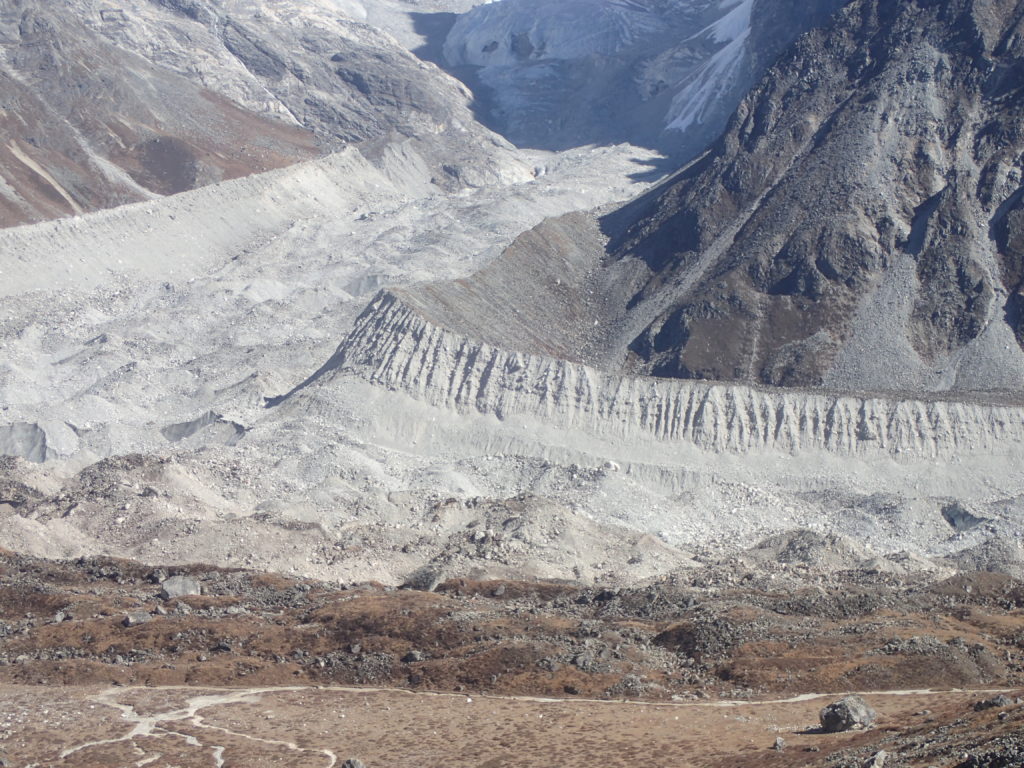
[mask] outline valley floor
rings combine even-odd
[[[424,580],[403,590],[372,583],[343,585],[212,566],[154,567],[108,557],[53,561],[0,552],[0,765],[55,766],[335,766],[354,756],[368,767],[501,766],[826,766],[860,768],[882,749],[889,754],[884,768],[1009,768],[1024,749],[1024,583],[999,574],[974,574],[929,581],[862,571],[816,572],[800,566],[782,570],[721,562],[631,588],[586,587],[566,582]],[[819,709],[849,691],[860,691],[879,714],[873,729],[829,735],[817,731]],[[194,593],[171,596],[172,584]]]
[[[817,731],[817,715],[827,696],[803,697],[796,701],[678,703],[563,701],[454,694],[411,694],[407,691],[295,687],[245,689],[94,687],[48,688],[17,685],[0,691],[8,748],[17,765],[43,766],[249,766],[332,767],[354,756],[368,767],[411,768],[439,765],[488,767],[540,766],[765,766],[858,765],[883,750],[894,755],[918,753],[900,765],[959,764],[958,755],[976,743],[1009,738],[1024,725],[1024,713],[1017,711],[1001,720],[997,711],[974,712],[972,705],[983,694],[966,691],[867,695],[867,699],[880,715],[875,729],[827,735]]]

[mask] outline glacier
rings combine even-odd
[[[787,0],[571,0],[555,3],[544,0],[504,0],[477,6],[457,18],[443,45],[443,57],[450,71],[477,91],[478,101],[490,125],[518,145],[557,150],[589,143],[632,142],[680,156],[694,156],[716,137],[745,92],[788,43],[829,16],[839,4],[836,0],[820,0],[797,9]]]

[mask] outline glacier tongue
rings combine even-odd
[[[653,5],[636,2],[608,2],[604,0],[566,0],[556,3],[545,0],[506,0],[481,6],[462,16],[456,23],[444,46],[445,59],[453,66],[468,65],[484,67],[515,66],[526,62],[555,59],[567,60],[596,55],[608,56],[667,29],[670,23]]]
[[[821,22],[840,4],[838,0],[820,0],[796,10],[785,0],[573,0],[554,3],[547,0],[505,0],[475,7],[457,19],[442,48],[451,71],[475,88],[493,126],[516,144],[553,150],[588,143],[631,141],[686,157],[699,153],[719,132],[740,99],[769,63],[798,35]]]

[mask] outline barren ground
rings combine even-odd
[[[880,748],[893,755],[886,768],[940,766],[1007,768],[1017,764],[1024,709],[1016,703],[975,712],[972,705],[1001,691],[1015,698],[1024,687],[1024,584],[1004,575],[980,574],[917,582],[869,572],[767,574],[729,563],[686,571],[673,578],[630,589],[585,587],[569,583],[447,580],[431,591],[392,588],[370,583],[345,585],[205,566],[162,568],[102,557],[56,562],[2,552],[0,559],[0,746],[11,766],[329,766],[354,756],[373,766],[628,766],[861,765]],[[862,691],[880,714],[875,729],[831,736],[814,732],[822,705],[847,691]],[[194,578],[204,593],[164,600],[159,583],[173,573]],[[964,762],[989,750],[1004,762]]]
[[[817,714],[826,696],[786,702],[708,702],[667,704],[581,701],[545,701],[483,696],[321,688],[238,689],[95,687],[48,688],[15,685],[0,692],[9,754],[15,765],[103,767],[116,765],[177,766],[333,766],[354,755],[370,767],[417,768],[424,766],[634,766],[797,766],[835,764],[896,746],[908,752],[941,731],[941,745],[903,764],[924,766],[937,759],[949,766],[953,748],[1014,733],[1022,726],[1019,710],[1001,721],[996,711],[974,713],[971,706],[980,694],[967,692],[867,696],[879,714],[878,726],[868,731],[833,734],[816,733]],[[782,750],[773,749],[777,736],[786,742]]]

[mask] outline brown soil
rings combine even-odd
[[[535,701],[463,695],[431,695],[394,691],[359,691],[314,688],[257,690],[68,687],[56,688],[14,686],[0,690],[8,759],[15,765],[101,767],[116,765],[212,766],[220,756],[224,766],[328,766],[356,756],[369,767],[418,768],[427,764],[497,768],[516,766],[705,766],[711,767],[853,765],[883,748],[894,758],[886,765],[952,765],[959,752],[1010,737],[1022,728],[1021,708],[973,712],[974,693],[866,697],[880,715],[875,729],[827,735],[816,732],[817,714],[826,698],[784,703],[713,703],[667,704],[577,701]],[[773,749],[777,736],[785,741],[782,750]]]
[[[1024,642],[1024,585],[1004,576],[977,573],[937,583],[906,583],[867,573],[841,573],[831,580],[761,581],[707,568],[666,583],[635,589],[600,589],[553,583],[448,581],[433,592],[390,589],[372,584],[345,586],[201,566],[167,569],[99,557],[57,563],[3,552],[0,558],[0,737],[9,765],[66,766],[243,766],[328,766],[356,756],[369,766],[632,766],[857,766],[883,748],[893,756],[885,766],[1006,767],[1016,763],[986,761],[985,754],[1024,754],[1020,706],[974,712],[972,704],[992,694],[941,688],[1012,689],[1024,686],[1020,653]],[[870,731],[835,735],[816,733],[817,713],[829,696],[862,689],[881,717]],[[171,601],[159,598],[160,582],[176,572],[198,580],[204,593]],[[910,695],[877,693],[912,688],[941,690]],[[826,694],[807,700],[769,702],[804,693]]]
[[[1024,588],[1011,578],[983,573],[932,584],[908,584],[862,574],[846,574],[832,585],[789,583],[770,590],[753,580],[742,587],[718,587],[713,569],[688,575],[689,582],[620,590],[585,588],[568,584],[448,581],[435,592],[393,589],[371,584],[345,586],[201,566],[163,569],[101,557],[59,563],[7,553],[0,555],[0,684],[236,685],[333,684],[542,696],[667,700],[703,696],[746,698],[848,690],[1024,686]],[[205,593],[170,601],[159,598],[160,581],[176,571],[193,575]],[[125,617],[141,613],[144,622],[128,627]]]

